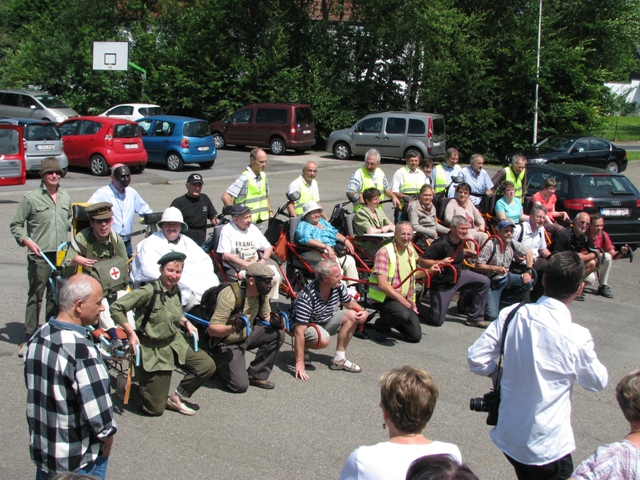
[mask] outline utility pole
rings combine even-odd
[[[540,68],[541,46],[541,39],[542,17],[542,0],[540,0],[539,7],[538,39],[537,48],[537,57],[536,74],[535,97],[534,126],[533,124],[533,144],[535,145],[537,142],[538,120],[539,106],[538,108],[539,98],[539,84]]]

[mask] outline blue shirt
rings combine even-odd
[[[496,203],[495,209],[496,213],[499,212],[504,212],[507,217],[515,222],[516,224],[520,222],[520,217],[523,213],[523,209],[520,201],[518,198],[514,197],[510,205],[505,201],[504,197],[499,199]]]
[[[324,228],[324,229],[315,226],[305,220],[300,221],[295,233],[296,242],[301,245],[307,245],[310,240],[317,240],[331,247],[335,247],[337,240],[337,235],[338,231],[324,219],[320,217],[319,222]]]
[[[133,220],[136,213],[141,216],[147,213],[152,213],[152,209],[142,198],[135,189],[128,187],[121,193],[111,184],[100,188],[89,198],[88,203],[92,204],[100,202],[108,202],[112,204],[113,220],[112,228],[114,232],[118,234],[126,241],[130,240],[129,236],[133,230]]]
[[[469,184],[471,188],[471,194],[470,198],[473,204],[476,206],[481,202],[482,196],[487,190],[491,190],[493,188],[493,184],[486,170],[482,169],[477,176],[471,166],[466,166],[461,172],[465,182]],[[449,192],[449,197],[455,197],[455,189],[451,188]]]

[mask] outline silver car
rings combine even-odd
[[[446,135],[444,117],[438,114],[411,112],[382,112],[369,115],[358,121],[350,128],[332,132],[327,141],[327,150],[331,151],[337,159],[347,159],[352,155],[364,155],[368,149],[374,148],[378,150],[383,158],[402,158],[410,150],[416,150],[422,157],[439,158],[444,156]]]
[[[37,119],[59,123],[69,118],[79,116],[78,113],[56,97],[46,92],[39,92],[16,90],[0,90],[0,116],[3,117]]]
[[[20,126],[23,130],[23,139],[25,150],[25,160],[27,173],[38,174],[40,170],[42,160],[47,157],[53,157],[57,159],[63,169],[63,176],[66,175],[68,168],[68,158],[64,152],[63,141],[59,128],[55,123],[29,119],[14,119],[0,118],[0,124],[7,124]]]

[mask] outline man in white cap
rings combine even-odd
[[[198,244],[183,234],[188,228],[180,211],[174,207],[170,207],[164,210],[161,220],[157,223],[161,229],[138,244],[136,248],[137,254],[132,263],[131,277],[135,287],[155,280],[159,277],[158,260],[164,255],[170,252],[178,252],[187,255],[179,285],[183,305],[187,311],[199,304],[203,293],[209,288],[218,285],[219,281],[214,272],[213,263],[211,259]]]
[[[136,213],[140,216],[153,211],[136,190],[129,186],[131,179],[131,173],[129,167],[123,164],[119,163],[112,166],[111,183],[98,189],[89,199],[87,203],[110,202],[113,206],[113,223],[112,227],[115,232],[122,237],[125,245],[128,257],[132,255],[131,234],[133,230],[133,221]]]
[[[199,245],[203,245],[206,239],[206,229],[207,221],[211,221],[214,226],[219,222],[216,218],[217,212],[210,199],[206,194],[202,193],[203,183],[202,175],[198,173],[194,173],[188,176],[186,184],[187,193],[173,200],[170,206],[178,208],[182,213],[184,221],[188,225],[188,229],[184,234]]]

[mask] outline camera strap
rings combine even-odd
[[[527,302],[523,301],[518,304],[516,308],[512,309],[506,318],[503,328],[501,339],[500,355],[498,365],[498,373],[495,384],[494,389],[495,393],[500,391],[501,372],[501,363],[503,358],[504,352],[504,348],[506,336],[509,325],[515,316],[519,308],[523,306]]]

